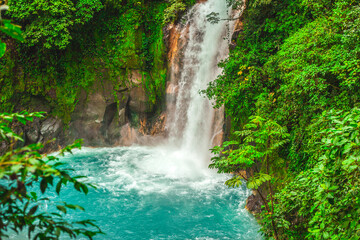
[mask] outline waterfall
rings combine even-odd
[[[96,185],[97,189],[90,188],[86,198],[71,187],[63,187],[61,197],[47,191],[45,196],[57,202],[63,201],[78,204],[85,207],[88,211],[80,213],[69,212],[66,217],[72,221],[77,221],[80,215],[87,219],[94,219],[106,234],[97,236],[96,239],[113,240],[140,239],[218,239],[261,240],[259,228],[253,216],[245,210],[246,199],[252,192],[244,187],[230,189],[223,184],[230,176],[209,169],[210,151],[215,139],[222,133],[223,111],[213,109],[210,101],[198,92],[206,88],[209,82],[214,80],[222,70],[216,65],[228,55],[228,38],[232,31],[231,23],[223,21],[213,25],[206,21],[206,14],[218,11],[220,18],[227,18],[228,9],[225,0],[209,0],[196,4],[186,15],[182,24],[175,26],[176,33],[174,39],[170,44],[174,51],[169,53],[171,62],[170,79],[167,88],[167,127],[168,138],[157,141],[150,134],[144,143],[152,142],[156,144],[141,144],[134,129],[127,125],[122,129],[123,142],[139,144],[127,147],[109,148],[86,148],[74,151],[74,155],[66,154],[61,160],[75,170],[74,175],[89,176],[88,180]],[[26,229],[20,233],[11,232],[9,239],[16,240],[28,239]],[[46,207],[48,211],[56,211],[56,205],[52,204]],[[42,196],[37,186],[37,196]]]
[[[228,14],[229,10],[225,1],[221,0],[209,0],[205,2],[196,4],[188,13],[182,21],[186,23],[176,27],[180,33],[180,38],[176,47],[178,54],[172,62],[170,70],[170,83],[167,90],[167,104],[168,108],[167,112],[168,116],[167,127],[169,135],[169,142],[184,152],[191,154],[197,159],[201,158],[204,162],[209,160],[209,150],[212,146],[212,139],[214,139],[215,135],[221,133],[223,119],[221,110],[214,110],[210,101],[198,92],[206,88],[209,82],[215,80],[222,70],[216,65],[228,55],[228,41],[226,38],[228,34],[229,28],[227,21],[221,21],[216,24],[212,24],[207,21],[206,16],[212,12],[218,12],[221,19],[229,18]]]

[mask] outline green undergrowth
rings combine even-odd
[[[226,113],[232,120],[232,138],[221,147],[213,150],[224,153],[222,157],[213,159],[212,167],[218,168],[220,172],[240,172],[246,168],[251,176],[248,183],[252,188],[268,196],[260,216],[265,236],[271,239],[360,239],[360,195],[358,185],[360,166],[358,149],[359,139],[358,111],[360,96],[360,6],[357,0],[251,0],[246,2],[246,9],[243,16],[243,28],[236,41],[236,47],[230,51],[230,57],[220,64],[225,70],[204,92],[210,98],[215,99],[217,108],[225,104]],[[273,126],[286,130],[286,142],[276,141],[277,131]],[[241,177],[235,176],[227,185],[237,186]],[[263,120],[254,123],[254,118]],[[265,128],[267,122],[272,124]]]
[[[0,59],[0,111],[5,112],[17,111],[19,106],[25,107],[31,105],[31,98],[38,98],[42,100],[52,115],[58,116],[67,124],[70,120],[70,116],[76,105],[84,94],[95,90],[94,83],[99,81],[111,82],[114,91],[113,95],[117,102],[123,101],[122,95],[116,93],[130,88],[140,83],[131,82],[130,77],[134,71],[141,74],[140,84],[146,91],[150,104],[154,105],[161,102],[165,91],[167,64],[163,37],[164,17],[164,11],[170,7],[173,3],[165,1],[113,1],[109,0],[81,1],[69,1],[57,0],[51,4],[43,0],[33,1],[23,0],[19,2],[9,1],[11,11],[6,15],[24,28],[25,43],[21,43],[2,37],[7,44],[7,50],[4,57]],[[184,6],[190,6],[195,1],[185,1]],[[54,10],[57,4],[63,8]],[[178,16],[180,13],[173,13]]]

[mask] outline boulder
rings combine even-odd
[[[104,140],[100,132],[101,127],[101,123],[96,122],[92,121],[87,121],[77,120],[70,123],[69,129],[70,133],[69,134],[71,137],[70,141],[72,141],[80,138],[84,140],[84,145],[87,146],[103,146],[104,144]]]
[[[104,131],[103,129],[104,117],[106,116],[105,120],[107,125],[112,120],[110,115],[113,114],[113,107],[108,108],[108,106],[115,106],[116,110],[116,102],[113,93],[113,88],[110,81],[102,80],[94,81],[94,84],[88,93],[84,91],[80,92],[79,100],[71,116],[71,121],[69,124],[68,137],[67,142],[69,143],[79,138],[83,138],[85,146],[103,146],[105,141],[103,135]],[[107,109],[109,114],[105,114]]]
[[[248,197],[246,201],[246,209],[252,213],[253,214],[257,214],[261,212],[261,207],[263,204],[263,202],[260,196],[254,191],[253,194]]]
[[[149,99],[143,87],[139,86],[131,89],[130,93],[129,104],[129,109],[132,113],[133,112],[140,114],[145,113],[151,113],[153,110],[153,106],[150,102],[149,104]]]
[[[140,71],[138,70],[131,70],[129,76],[129,80],[130,80],[132,84],[138,85],[142,83],[142,79],[143,77]]]
[[[25,145],[36,143],[40,140],[41,135],[40,130],[41,125],[40,123],[40,119],[36,118],[35,117],[33,122],[26,123],[28,124],[25,126],[24,127],[24,131],[23,129],[24,135]]]
[[[108,143],[112,145],[116,144],[120,141],[121,137],[121,132],[122,126],[124,126],[125,125],[127,120],[126,117],[125,112],[125,108],[118,110],[118,114],[115,115],[112,121],[108,127],[107,128],[107,139]]]
[[[40,132],[43,138],[45,139],[49,139],[56,138],[61,131],[63,125],[61,120],[57,118],[53,117],[48,117],[41,125]]]

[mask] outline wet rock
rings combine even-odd
[[[225,113],[224,108],[223,106],[214,111],[214,119],[212,129],[212,138],[211,140],[212,146],[219,146],[223,143],[224,139],[225,119]]]
[[[25,145],[33,144],[38,143],[44,143],[44,147],[40,152],[47,152],[57,150],[61,144],[64,139],[63,124],[61,120],[52,116],[50,116],[45,119],[34,118],[34,122],[28,122],[26,126],[23,126],[23,133],[24,143],[20,145],[17,145],[17,147],[21,147]]]
[[[121,127],[128,122],[128,109],[131,94],[129,92],[129,88],[115,90],[111,82],[103,79],[99,82],[94,83],[88,94],[85,91],[81,93],[80,99],[71,117],[71,121],[69,125],[68,137],[67,142],[71,142],[79,138],[83,138],[85,146],[93,146],[93,147],[118,145],[121,137]],[[143,106],[147,100],[145,92],[135,92],[133,96],[136,107],[132,111],[147,111]],[[141,72],[133,70],[129,80],[136,82],[141,80]]]
[[[138,85],[142,83],[142,79],[143,77],[140,71],[138,70],[131,70],[129,76],[128,76],[130,81],[131,81],[132,84]]]
[[[169,65],[172,65],[174,59],[177,54],[178,50],[178,42],[181,35],[180,30],[173,24],[169,24],[164,30],[165,35],[164,39],[168,50],[167,59],[169,61]]]
[[[131,127],[129,123],[121,127],[121,133],[120,131],[121,138],[119,144],[123,146],[129,146],[136,142],[137,140],[138,135],[136,130],[132,127]]]
[[[105,144],[104,139],[101,134],[100,132],[101,128],[101,123],[92,121],[85,121],[77,120],[72,122],[69,128],[71,129],[70,134],[72,138],[72,141],[80,138],[84,140],[84,145],[87,146],[104,146]]]
[[[40,135],[41,135],[38,141],[38,142],[42,142],[44,143],[49,142],[49,143],[45,145],[44,152],[48,152],[50,151],[57,150],[61,147],[59,146],[64,146],[64,142],[63,144],[64,139],[63,122],[59,119],[55,117],[50,117],[44,120],[41,124],[40,131]],[[51,140],[56,139],[53,141]]]
[[[130,94],[129,105],[129,109],[131,112],[140,113],[149,113],[153,111],[153,106],[150,102],[149,104],[149,99],[146,94],[145,90],[140,86],[131,89]]]
[[[115,103],[113,103],[108,105],[107,104],[103,118],[102,124],[103,134],[103,135],[107,135],[107,130],[111,123],[112,123],[115,116],[116,114],[117,116],[117,104]]]
[[[84,120],[89,121],[94,121],[98,123],[102,122],[105,112],[107,105],[104,96],[98,93],[94,93],[89,96],[86,108],[84,110],[83,114]]]
[[[24,131],[23,129],[24,135],[25,145],[37,143],[39,140],[41,136],[40,129],[41,125],[40,124],[40,119],[36,118],[35,117],[34,121],[29,123],[25,126],[24,127]]]
[[[246,209],[252,213],[253,214],[257,214],[261,212],[261,207],[263,204],[263,202],[260,196],[254,191],[253,190],[253,194],[249,196],[246,202]]]
[[[107,140],[109,144],[113,145],[118,143],[121,137],[121,126],[123,125],[120,125],[117,118],[116,117],[109,127],[107,131]]]
[[[119,110],[118,115],[118,119],[119,125],[125,125],[127,120],[126,115],[126,110],[127,109],[123,108]]]
[[[48,117],[41,125],[40,132],[43,138],[45,139],[49,139],[56,138],[61,131],[63,125],[60,119],[53,117]]]
[[[84,91],[81,92],[77,106],[71,116],[71,121],[69,124],[68,137],[67,142],[69,143],[79,138],[84,139],[84,146],[105,146],[106,145],[107,128],[111,123],[117,111],[117,106],[112,83],[109,80],[101,79],[96,81],[88,93]]]
[[[128,107],[128,106],[130,95],[127,89],[126,91],[122,92],[117,92],[118,105],[118,109],[124,109]]]
[[[114,117],[107,129],[107,139],[109,144],[114,145],[118,145],[121,139],[121,131],[122,127],[126,124],[127,119],[125,113],[126,112],[125,108],[121,109],[120,109],[116,115]]]
[[[150,130],[150,134],[151,136],[164,134],[165,133],[166,121],[167,116],[166,113],[162,113],[154,122],[154,124],[152,124],[152,128]]]

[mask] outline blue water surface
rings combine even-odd
[[[74,220],[84,218],[95,219],[105,235],[97,235],[94,239],[117,239],[121,240],[134,239],[245,239],[249,240],[262,239],[259,233],[259,227],[254,217],[244,209],[246,197],[251,193],[244,186],[234,190],[228,188],[223,184],[229,176],[217,174],[207,169],[195,169],[198,167],[190,161],[182,161],[183,156],[179,153],[168,154],[165,149],[145,147],[125,147],[121,148],[84,149],[61,159],[75,169],[75,175],[85,175],[89,177],[88,181],[97,185],[97,189],[90,189],[88,195],[80,194],[70,186],[63,187],[59,198],[55,193],[48,195],[54,201],[62,201],[83,206],[86,210],[85,212],[77,211],[70,214],[69,219]]]

